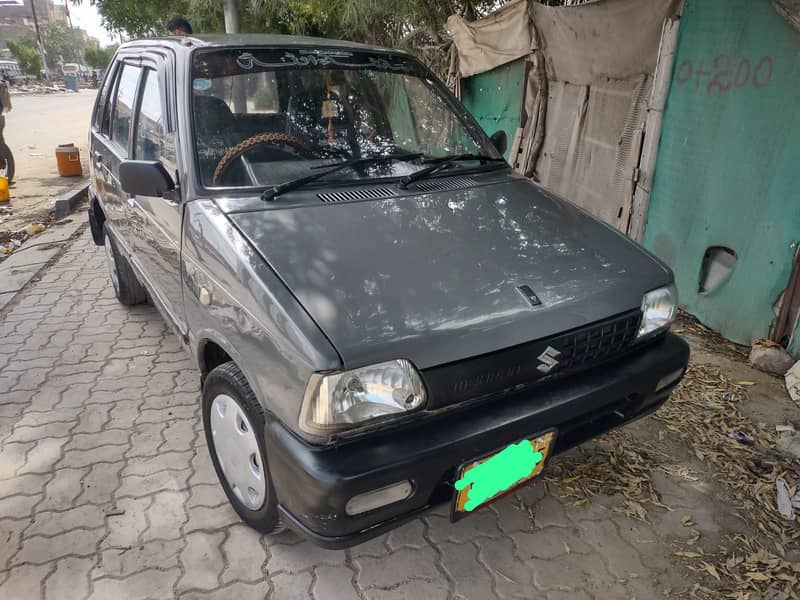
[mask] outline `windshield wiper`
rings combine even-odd
[[[460,154],[427,159],[424,161],[432,165],[405,176],[400,180],[399,187],[402,189],[407,189],[408,185],[413,182],[430,176],[446,168],[455,162],[460,161],[479,160],[483,165],[487,162],[505,162],[505,159],[501,157],[494,157],[478,154]]]
[[[289,191],[296,189],[330,174],[344,169],[349,167],[395,161],[409,161],[422,157],[423,153],[397,153],[395,154],[384,154],[355,158],[338,162],[331,165],[325,165],[315,168],[320,170],[309,175],[290,180],[272,187],[263,192],[261,198],[265,201],[272,201],[278,196]]]

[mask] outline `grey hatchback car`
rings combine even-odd
[[[688,346],[669,331],[677,303],[671,270],[632,241],[512,171],[503,158],[505,135],[487,136],[459,103],[424,65],[406,53],[350,43],[281,36],[203,36],[130,42],[120,46],[98,94],[90,137],[92,176],[89,218],[94,241],[105,247],[111,280],[119,301],[129,306],[150,299],[196,359],[202,382],[202,416],[209,450],[222,487],[242,520],[268,533],[286,525],[326,547],[346,547],[379,535],[437,504],[448,503],[454,521],[535,479],[552,455],[658,409],[681,378],[688,362]]]

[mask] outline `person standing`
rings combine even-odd
[[[5,141],[3,133],[5,126],[5,114],[11,111],[12,107],[9,82],[5,78],[5,72],[4,77],[0,84],[0,174],[6,176],[10,184],[14,175],[14,163],[13,156]]]
[[[175,16],[167,23],[166,28],[169,36],[182,36],[191,35],[193,32],[191,25],[186,18],[179,16]]]

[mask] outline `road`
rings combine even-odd
[[[55,157],[55,149],[58,144],[73,143],[80,148],[85,173],[87,168],[88,150],[87,138],[91,113],[96,94],[95,90],[84,90],[76,94],[68,93],[46,95],[12,96],[13,110],[6,115],[5,138],[15,156],[16,168],[15,185],[11,192],[11,202],[5,206],[13,211],[11,217],[5,217],[0,226],[0,230],[12,230],[20,228],[35,220],[40,220],[53,208],[52,201],[62,191],[77,184],[76,179],[59,177]]]
[[[200,416],[199,375],[183,348],[151,306],[124,307],[115,300],[101,249],[93,245],[85,228],[73,243],[0,313],[0,598],[48,600],[179,598],[184,599],[451,600],[524,598],[554,600],[657,598],[670,593],[683,598],[695,583],[716,586],[707,570],[689,571],[674,556],[675,547],[704,548],[709,560],[727,537],[748,530],[721,499],[713,471],[685,450],[685,442],[652,418],[633,424],[615,441],[593,442],[554,460],[548,469],[557,476],[525,488],[455,524],[449,523],[447,506],[438,508],[393,532],[346,551],[324,551],[288,532],[263,537],[241,524],[222,493],[209,458]],[[585,479],[589,485],[616,473],[600,492],[577,501],[566,482],[564,459],[585,463],[593,456],[599,467]],[[626,493],[641,489],[643,503],[654,494],[659,504],[646,504],[646,518],[635,518],[620,495],[606,495],[603,489]],[[771,399],[781,389],[743,367],[731,377],[762,381]],[[624,452],[650,442],[662,444],[656,450]],[[621,441],[623,454],[607,449]]]

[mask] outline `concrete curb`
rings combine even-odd
[[[55,201],[55,217],[58,219],[65,217],[72,212],[75,207],[79,203],[84,199],[88,197],[88,189],[89,185],[88,181],[84,181],[79,185],[69,190],[58,197]]]
[[[86,219],[80,217],[63,221],[55,224],[45,232],[33,238],[0,264],[0,312],[4,309],[39,273],[48,264],[59,256],[64,247],[70,243],[87,225]]]

